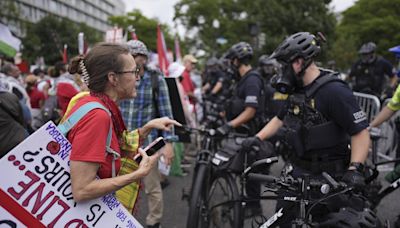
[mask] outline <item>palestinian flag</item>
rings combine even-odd
[[[9,57],[14,57],[19,50],[20,49],[21,41],[16,37],[14,37],[9,29],[6,25],[0,23],[0,53],[5,55]]]

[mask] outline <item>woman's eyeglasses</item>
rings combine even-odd
[[[141,65],[136,65],[136,68],[134,70],[130,71],[125,71],[115,72],[118,74],[122,74],[129,73],[134,74],[137,80],[140,80],[141,79],[140,74]]]

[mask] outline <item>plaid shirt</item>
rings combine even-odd
[[[120,107],[123,119],[129,131],[142,127],[152,119],[156,117],[155,109],[153,107],[153,94],[151,82],[151,76],[150,72],[146,71],[137,88],[137,97],[134,99],[130,99],[121,101],[119,105]],[[168,88],[162,74],[158,76],[159,91],[158,100],[157,104],[159,109],[159,114],[161,118],[166,116],[172,119],[173,118],[169,96]],[[152,131],[144,142],[144,146],[148,145],[148,144],[158,137],[157,130],[152,130]],[[162,131],[164,139],[172,136],[171,132]]]

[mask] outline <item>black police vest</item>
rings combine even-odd
[[[339,82],[346,83],[339,79],[337,74],[332,72],[327,75],[318,77],[308,89],[303,93],[296,93],[288,97],[288,112],[285,117],[284,122],[286,129],[286,137],[287,141],[294,149],[298,157],[303,157],[308,151],[316,151],[333,147],[343,143],[348,143],[348,136],[345,131],[332,121],[326,119],[321,112],[318,111],[315,107],[315,102],[314,97],[318,90],[322,88],[325,85],[331,82]]]
[[[379,55],[374,61],[374,62],[366,64],[361,62],[361,61],[357,64],[356,68],[355,77],[355,83],[354,90],[358,92],[373,94],[377,96],[380,96],[382,92],[384,85],[385,79],[382,74],[377,73],[375,68],[379,67],[379,66],[381,59]]]
[[[249,122],[245,124],[247,129],[246,132],[238,131],[241,133],[249,133],[250,135],[255,134],[263,127],[265,122],[264,116],[264,102],[265,104],[264,87],[263,82],[259,73],[255,70],[251,70],[248,74],[253,74],[247,76],[237,84],[233,91],[233,96],[227,104],[226,108],[227,112],[227,120],[229,121],[235,118],[241,114],[245,109],[245,103],[244,98],[239,97],[239,93],[238,89],[239,85],[244,84],[249,77],[258,77],[262,85],[260,97],[258,102],[259,106],[257,110],[256,116],[249,121]]]

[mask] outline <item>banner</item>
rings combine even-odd
[[[74,227],[127,227],[131,228],[142,227],[112,194],[107,195],[98,199],[77,203],[73,201],[69,168],[69,156],[72,148],[70,143],[59,131],[54,123],[48,122],[11,151],[0,160],[0,225],[7,224],[11,227]]]
[[[159,24],[158,26],[157,24],[157,47],[158,59],[159,67],[163,73],[164,75],[168,76],[168,68],[169,64],[167,56],[167,50],[164,37]]]

